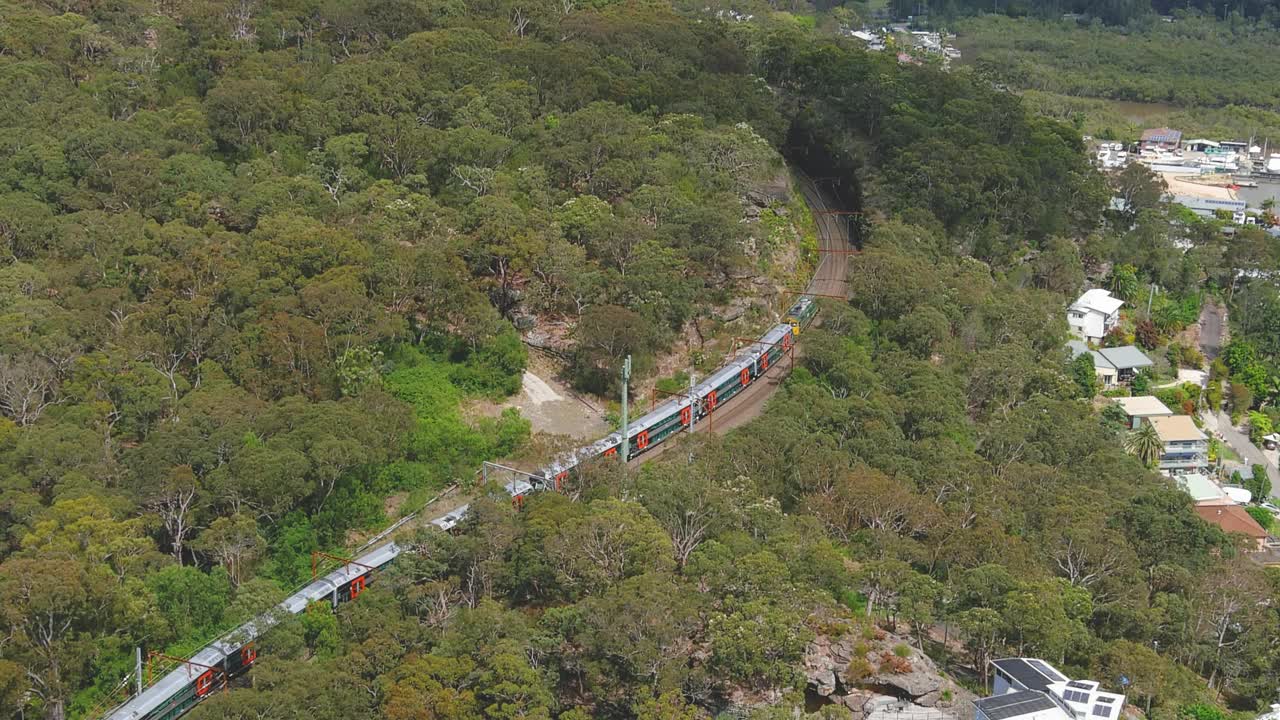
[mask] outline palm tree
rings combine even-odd
[[[1142,423],[1139,429],[1129,433],[1125,441],[1125,447],[1128,452],[1134,455],[1147,466],[1151,467],[1155,465],[1163,452],[1163,443],[1154,426],[1149,421]]]

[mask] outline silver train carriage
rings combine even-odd
[[[355,599],[373,583],[379,571],[403,553],[403,547],[393,541],[368,551],[348,564],[309,583],[271,610],[211,643],[189,659],[187,664],[170,672],[107,715],[107,720],[173,720],[235,677],[248,671],[256,660],[255,639],[279,621],[280,613],[299,614],[314,602],[327,601],[335,605]],[[734,358],[694,387],[691,396],[674,397],[628,425],[631,458],[643,454],[738,395],[790,351],[796,334],[812,320],[818,309],[813,296],[802,296],[785,314],[784,321],[770,328],[760,339],[739,351]],[[528,494],[545,489],[559,489],[571,471],[591,459],[617,455],[622,441],[621,432],[615,432],[595,442],[562,455],[535,475],[542,478],[541,483],[518,480],[507,483],[503,489],[518,509]],[[467,515],[470,505],[465,505],[428,522],[444,532],[456,532]]]

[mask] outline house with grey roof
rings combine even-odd
[[[1085,343],[1078,340],[1070,340],[1067,345],[1073,359],[1084,353],[1090,353],[1093,358],[1095,371],[1104,389],[1111,389],[1131,382],[1135,375],[1143,369],[1152,367],[1155,363],[1139,349],[1132,345],[1095,350],[1091,350]]]

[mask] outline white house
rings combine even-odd
[[[1124,695],[1103,691],[1097,682],[1089,680],[1071,680],[1045,661],[1034,658],[1006,658],[991,661],[993,682],[993,696],[974,701],[977,719],[985,720],[1119,720],[1125,701]]]
[[[1119,322],[1119,310],[1124,303],[1105,289],[1096,288],[1087,291],[1068,308],[1068,323],[1072,333],[1086,341],[1098,342]]]

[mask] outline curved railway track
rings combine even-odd
[[[256,659],[255,639],[277,622],[282,613],[297,614],[316,601],[337,603],[354,599],[373,581],[375,571],[394,560],[404,549],[393,540],[367,550],[422,513],[406,517],[378,535],[357,558],[326,575],[314,580],[274,608],[201,649],[184,663],[105,715],[110,720],[174,720],[214,690],[227,686],[231,678],[248,671]],[[687,414],[708,407],[715,408],[710,423],[693,423],[694,429],[722,433],[739,426],[761,414],[765,403],[784,377],[782,357],[795,350],[790,326],[777,324],[763,338],[740,353],[698,387],[696,408],[689,407],[688,399],[671,401],[628,426],[633,429],[655,414],[667,413],[666,418],[638,431],[645,437],[637,453],[649,444],[649,427],[656,433],[677,434],[687,428]],[[819,238],[820,258],[806,293],[813,295],[844,296],[847,289],[847,258],[851,248],[845,223],[830,213],[826,198],[809,178],[799,175],[799,187],[812,211]],[[617,432],[582,450],[568,461],[560,459],[546,470],[546,484],[557,486],[566,473],[579,463],[616,452]],[[429,521],[433,524],[451,530],[467,512],[465,507]],[[536,488],[525,482],[512,482],[505,488],[519,505],[524,494]],[[638,456],[632,462],[643,463],[667,447],[659,434],[652,451]],[[817,310],[808,302],[806,319]],[[725,401],[717,408],[716,393]],[[741,371],[740,387],[735,381]]]

